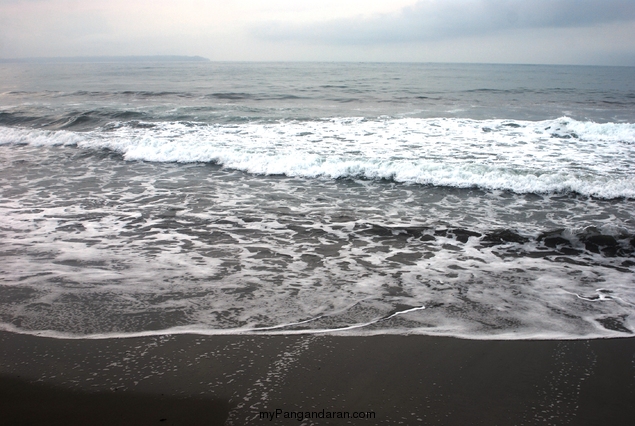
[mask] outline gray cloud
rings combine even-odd
[[[635,20],[635,1],[631,0],[422,0],[394,15],[381,15],[370,18],[344,19],[301,25],[284,22],[271,22],[252,27],[252,35],[263,40],[292,40],[319,43],[350,44],[371,44],[430,41],[492,34],[512,29],[586,27],[612,22]]]

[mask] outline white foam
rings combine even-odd
[[[77,133],[65,131],[31,130],[7,127],[0,127],[0,145],[11,144],[20,144],[38,146],[78,145],[85,140],[84,136]]]
[[[85,230],[69,234],[55,229],[80,213],[77,207],[31,213],[4,211],[5,248],[25,253],[7,257],[1,268],[5,286],[14,286],[34,292],[3,307],[4,314],[22,321],[22,325],[0,324],[0,329],[59,338],[101,338],[147,336],[165,334],[285,334],[318,333],[363,335],[380,334],[423,334],[495,339],[624,337],[624,333],[600,327],[595,318],[624,316],[624,326],[633,329],[634,294],[632,288],[632,274],[613,269],[622,259],[602,259],[585,266],[553,262],[554,256],[546,258],[500,256],[498,247],[480,247],[474,236],[461,248],[453,238],[437,236],[435,241],[408,240],[406,247],[381,250],[387,240],[358,232],[355,237],[317,222],[313,227],[325,231],[324,237],[298,244],[279,223],[244,222],[237,228],[233,223],[192,228],[202,234],[223,231],[240,243],[207,242],[172,228],[163,228],[159,234],[123,235],[132,219],[112,208],[109,215],[93,223],[85,221]],[[152,317],[168,319],[172,312],[182,312],[184,325],[145,329]],[[409,263],[399,263],[392,258],[398,254],[431,253]],[[319,254],[322,245],[340,241],[343,245],[330,255]],[[322,264],[309,268],[305,255],[317,257]],[[273,255],[269,258],[258,257],[256,249],[265,249]],[[161,221],[148,218],[145,227],[150,230]],[[219,254],[209,257],[200,255],[211,247]],[[239,263],[240,269],[228,269],[224,261]],[[155,242],[163,241],[158,252],[148,250]],[[596,291],[600,281],[609,294]],[[186,250],[180,249],[184,241],[193,246]],[[108,332],[111,326],[119,331]]]
[[[253,123],[237,125],[197,125],[190,123],[157,123],[153,128],[140,128],[121,124],[104,130],[82,133],[23,130],[0,128],[0,143],[27,143],[37,145],[74,145],[90,149],[110,149],[120,153],[129,161],[171,162],[212,162],[231,168],[257,174],[330,179],[356,177],[440,186],[475,187],[491,190],[509,190],[518,193],[572,192],[604,198],[628,197],[635,198],[635,166],[631,160],[635,155],[635,124],[579,122],[565,117],[560,119],[534,122],[505,120],[435,119],[372,119],[346,118],[317,121],[282,121],[275,123]]]

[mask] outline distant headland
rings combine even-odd
[[[70,63],[101,63],[124,62],[209,62],[209,59],[199,56],[158,55],[152,56],[86,56],[64,57],[43,57],[21,58],[0,58],[0,63]]]

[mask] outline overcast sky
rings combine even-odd
[[[525,63],[635,65],[635,0],[204,0],[0,0],[0,58],[120,55],[201,55],[213,60],[296,61],[376,61]]]

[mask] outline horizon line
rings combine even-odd
[[[101,55],[99,56],[65,56],[43,57],[2,58],[0,58],[0,63],[26,63],[49,62],[128,62],[209,62],[209,59],[201,56],[177,55]]]
[[[0,58],[0,63],[51,63],[60,62],[83,63],[102,63],[133,62],[204,62],[227,63],[350,63],[361,64],[365,63],[372,64],[444,64],[467,65],[512,65],[535,66],[571,66],[594,67],[634,67],[635,65],[582,64],[511,62],[462,62],[440,61],[391,61],[371,60],[367,61],[361,60],[356,61],[346,60],[214,60],[198,55],[100,55],[96,56],[62,56],[40,57]]]

